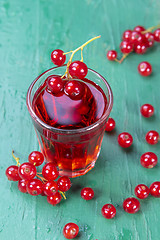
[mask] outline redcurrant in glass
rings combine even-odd
[[[118,142],[121,147],[126,148],[130,147],[131,146],[133,142],[133,138],[132,138],[131,134],[130,134],[126,132],[122,132],[124,133],[120,133],[118,137]]]
[[[133,214],[139,211],[140,207],[140,202],[138,201],[139,200],[133,197],[128,197],[130,198],[125,199],[123,203],[123,207],[126,212],[132,214]]]
[[[27,191],[27,188],[28,180],[26,180],[22,179],[18,181],[18,187],[19,191],[23,192],[24,193],[28,192]]]
[[[36,195],[40,195],[42,193],[43,189],[43,182],[42,184],[41,180],[37,179],[32,179],[28,181],[27,188],[26,188],[28,193],[31,195],[36,196]]]
[[[45,179],[50,180],[54,180],[58,178],[59,174],[57,169],[54,163],[48,163],[44,165],[42,169],[42,174]]]
[[[35,166],[32,164],[28,162],[21,164],[19,168],[19,176],[23,179],[28,180],[33,179],[36,175],[37,171]]]
[[[58,189],[63,192],[65,192],[69,190],[71,186],[71,182],[69,178],[70,177],[64,176],[63,176],[59,178],[57,182],[58,186]]]
[[[139,44],[135,44],[134,49],[134,51],[138,54],[144,54],[145,53],[147,49],[145,43],[137,43]]]
[[[44,161],[44,157],[42,153],[38,151],[34,151],[30,153],[28,157],[28,161],[35,166],[40,166]]]
[[[61,77],[53,75],[49,76],[46,80],[46,83],[47,87],[53,94],[57,94],[63,90],[63,79],[62,81]]]
[[[84,95],[85,89],[84,85],[79,81],[75,80],[70,80],[72,81],[68,81],[65,86],[64,90],[65,94],[69,96],[72,100],[78,100],[82,99],[83,95]]]
[[[84,77],[86,76],[88,72],[88,68],[86,64],[83,62],[79,61],[76,61],[72,62],[69,66],[69,73],[72,77],[76,77],[80,79],[86,78]]]
[[[75,238],[78,234],[79,232],[79,228],[77,224],[73,223],[68,223],[64,226],[63,230],[63,234],[66,239],[71,239]]]
[[[136,186],[135,189],[135,194],[138,198],[143,199],[147,198],[150,192],[150,190],[147,186],[143,184],[140,184]]]
[[[107,56],[108,60],[113,61],[117,58],[117,52],[114,50],[110,50],[107,52]]]
[[[106,124],[106,126],[105,131],[109,132],[113,130],[114,129],[116,124],[113,118],[109,118]]]
[[[126,30],[123,34],[122,39],[125,40],[129,40],[130,42],[132,31],[130,30]]]
[[[54,195],[58,190],[58,186],[56,182],[54,181],[50,181],[52,180],[48,181],[47,182],[43,184],[43,191],[45,195],[50,196]]]
[[[135,27],[134,30],[135,31],[140,32],[145,31],[145,28],[142,26],[139,25]]]
[[[150,63],[148,62],[141,62],[138,66],[138,70],[139,74],[143,76],[147,76],[151,75],[152,71],[152,67]]]
[[[154,34],[154,40],[158,42],[160,42],[160,28],[159,28],[155,30],[153,34]]]
[[[150,131],[146,134],[146,139],[147,143],[153,145],[158,143],[159,139],[159,135],[157,131],[152,130]]]
[[[120,49],[123,54],[127,54],[131,52],[133,49],[133,44],[129,41],[126,40],[122,41],[120,45]]]
[[[58,66],[62,66],[65,62],[66,58],[66,55],[63,54],[65,53],[61,50],[59,49],[55,49],[57,50],[52,51],[51,55],[51,59],[54,64]]]
[[[8,179],[8,180],[13,181],[17,181],[21,179],[19,175],[18,170],[19,169],[18,166],[14,165],[12,165],[7,168],[5,173]]]
[[[140,109],[140,111],[143,116],[147,118],[151,117],[154,113],[154,107],[150,104],[143,104]]]
[[[51,196],[47,196],[47,200],[49,204],[54,205],[58,205],[56,204],[60,203],[61,199],[61,194],[58,192],[55,193],[55,194]]]
[[[93,189],[89,187],[86,187],[82,189],[81,192],[81,197],[85,200],[90,200],[94,197],[94,193]]]
[[[157,165],[158,161],[158,158],[156,154],[152,152],[147,152],[145,153],[141,156],[140,161],[141,165],[146,168],[152,168]]]
[[[154,35],[150,32],[149,32],[145,33],[146,42],[145,40],[146,47],[152,47],[154,43]]]
[[[102,207],[101,212],[103,216],[104,217],[108,219],[112,219],[111,218],[115,217],[116,213],[116,208],[111,204],[106,204]]]
[[[153,182],[150,187],[150,194],[155,197],[160,198],[160,182],[158,181],[154,182]]]

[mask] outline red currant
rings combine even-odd
[[[145,53],[147,49],[145,43],[142,42],[142,43],[135,44],[134,49],[134,51],[138,54],[144,54]]]
[[[147,76],[151,75],[152,71],[152,67],[150,63],[148,62],[141,62],[138,66],[138,70],[139,74],[143,76]]]
[[[141,165],[146,168],[152,168],[157,165],[158,159],[157,155],[152,152],[147,152],[145,153],[141,156],[140,161]]]
[[[154,40],[158,42],[160,42],[160,28],[159,28],[155,30],[153,34],[154,34]]]
[[[71,239],[75,238],[78,234],[79,232],[79,228],[77,224],[73,223],[68,223],[64,226],[63,230],[63,234],[66,239]]]
[[[129,41],[126,40],[122,41],[120,45],[120,49],[123,54],[127,54],[131,52],[133,49],[133,44]]]
[[[28,192],[27,191],[27,188],[28,180],[26,180],[22,179],[18,181],[18,187],[19,191],[23,192],[24,193]]]
[[[146,139],[147,143],[151,144],[152,145],[157,144],[159,140],[159,135],[157,131],[152,130],[150,131],[146,134]]]
[[[82,189],[81,192],[81,197],[86,200],[91,200],[94,196],[94,192],[92,188],[86,187]]]
[[[160,196],[160,182],[158,181],[153,183],[152,183],[150,187],[150,194],[155,197],[159,198]]]
[[[43,189],[43,182],[42,184],[41,180],[37,179],[32,179],[28,181],[27,187],[27,191],[29,194],[34,196],[39,195],[42,193]]]
[[[51,59],[54,64],[58,66],[62,66],[65,62],[66,58],[66,55],[63,54],[65,53],[61,50],[59,49],[55,49],[57,50],[52,51],[51,55]]]
[[[18,170],[19,169],[18,166],[12,165],[7,168],[5,173],[8,179],[8,180],[13,181],[17,181],[21,179],[19,175]]]
[[[123,34],[122,39],[125,40],[129,40],[130,42],[132,31],[130,30],[126,30]]]
[[[104,217],[108,219],[109,219],[113,218],[116,214],[116,208],[111,204],[106,204],[102,207],[101,212],[103,216]]]
[[[147,118],[151,117],[154,113],[154,107],[150,104],[145,104],[141,106],[140,111],[143,116]]]
[[[51,181],[47,181],[47,182],[43,184],[43,191],[45,195],[50,196],[54,195],[58,190],[58,186],[56,182],[49,180]]]
[[[145,28],[143,26],[139,26],[139,25],[135,27],[134,30],[135,31],[140,32],[145,31]]]
[[[42,153],[38,151],[34,151],[30,153],[28,157],[28,161],[32,164],[36,166],[40,166],[44,161],[44,157]]]
[[[145,34],[146,41],[144,42],[146,43],[146,47],[152,47],[154,43],[154,35],[152,33],[148,32],[146,33]]]
[[[114,129],[116,124],[113,118],[109,118],[106,124],[106,126],[105,131],[109,132],[113,130]]]
[[[57,94],[63,90],[63,79],[62,81],[61,77],[54,75],[49,76],[46,80],[47,87],[53,94]]]
[[[71,182],[69,178],[70,177],[64,176],[63,176],[59,178],[57,182],[58,186],[58,189],[63,192],[65,192],[69,190],[71,186]]]
[[[147,41],[146,40],[144,35],[139,32],[135,31],[134,30],[131,34],[130,40],[134,45],[140,43]]]
[[[138,198],[143,199],[147,198],[150,192],[149,188],[145,185],[144,184],[140,184],[136,186],[135,189],[135,194]]]
[[[54,180],[58,178],[59,174],[57,169],[54,163],[48,163],[44,165],[42,169],[42,174],[45,179],[50,180]]]
[[[118,142],[121,147],[126,148],[130,147],[131,146],[133,142],[133,138],[132,138],[131,134],[127,133],[128,132],[124,132],[120,134],[119,134],[118,138]]]
[[[65,86],[64,90],[65,94],[69,96],[72,100],[79,100],[83,97],[85,90],[84,86],[83,85],[80,81],[74,80],[70,80],[72,81],[68,81]]]
[[[117,58],[117,52],[114,50],[110,50],[107,52],[107,56],[108,60],[113,61]]]
[[[61,199],[61,194],[58,192],[55,193],[55,194],[51,196],[47,196],[47,200],[49,204],[54,205],[58,205],[56,204],[60,203]]]
[[[19,168],[19,176],[23,179],[28,180],[33,179],[36,175],[37,171],[35,166],[32,164],[28,162],[21,164]]]
[[[69,66],[69,73],[72,77],[76,77],[80,79],[86,78],[84,77],[87,75],[88,71],[87,65],[83,62],[79,61],[76,61],[72,62]]]
[[[130,198],[125,199],[123,203],[123,207],[126,212],[132,214],[133,214],[139,211],[140,207],[140,202],[138,201],[139,200],[133,197],[128,197]]]

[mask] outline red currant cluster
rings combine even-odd
[[[13,156],[17,163],[17,165],[13,165],[8,167],[6,170],[6,175],[9,181],[18,181],[18,187],[19,191],[35,196],[40,195],[47,196],[47,200],[51,205],[55,205],[59,203],[61,200],[61,195],[66,199],[64,192],[68,191],[71,187],[71,183],[70,179],[66,176],[61,177],[56,181],[54,181],[58,178],[59,174],[55,164],[51,163],[47,163],[43,166],[42,171],[42,173],[37,172],[37,171],[36,167],[41,165],[44,161],[44,157],[42,153],[37,151],[32,151],[28,157],[28,162],[27,162],[20,164],[19,159],[12,153]]]
[[[150,29],[146,29],[142,26],[137,26],[132,30],[127,30],[123,33],[122,37],[122,41],[120,44],[120,50],[123,54],[121,60],[118,60],[117,57],[117,52],[114,50],[109,50],[107,54],[107,56],[108,60],[112,61],[116,61],[120,63],[133,51],[138,54],[144,54],[147,50],[149,48],[153,46],[155,41],[158,42],[160,42],[160,25],[157,25],[159,26],[148,28]],[[146,62],[141,62],[138,66],[138,72],[143,76],[149,76],[152,72],[152,67],[150,63]],[[151,31],[155,29],[156,29],[153,33]]]

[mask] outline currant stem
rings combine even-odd
[[[150,32],[155,29],[160,27],[160,24],[157,25],[149,28],[144,31],[142,31],[142,34],[144,34],[148,32]]]
[[[65,200],[66,200],[66,197],[64,193],[65,192],[59,191],[61,195],[62,195]]]
[[[83,62],[83,47],[81,50],[81,62]]]
[[[35,175],[40,179],[40,181],[41,179],[44,184],[47,180],[43,177],[42,177],[37,174]]]
[[[130,54],[128,53],[129,54],[124,54],[120,60],[119,63],[121,64],[125,58]]]
[[[17,166],[20,166],[21,165],[19,161],[21,159],[17,157],[14,155],[14,150],[12,150],[12,157],[16,160],[17,164]]]

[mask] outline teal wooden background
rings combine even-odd
[[[0,240],[63,240],[62,229],[65,224],[72,221],[78,224],[80,229],[79,239],[88,240],[154,240],[159,239],[160,230],[159,226],[160,218],[160,200],[151,197],[141,202],[141,211],[134,215],[130,215],[124,212],[122,208],[123,201],[126,197],[134,196],[134,187],[141,182],[149,185],[156,180],[160,180],[160,163],[153,169],[146,169],[142,168],[139,161],[141,154],[147,151],[153,151],[159,155],[159,144],[150,147],[145,141],[145,135],[148,130],[160,130],[160,97],[159,93],[160,85],[160,44],[158,44],[146,54],[142,56],[133,54],[121,65],[107,61],[106,54],[108,49],[118,49],[122,32],[139,24],[148,27],[159,24],[160,0],[135,1],[117,0],[83,0],[79,1],[65,0],[0,0],[0,7],[0,131],[1,135],[0,152]],[[60,48],[66,51],[74,49],[89,39],[99,34],[102,36],[100,40],[96,40],[84,49],[84,60],[88,66],[94,69],[107,78],[113,90],[114,100],[114,106],[111,115],[116,121],[116,131],[112,134],[105,134],[100,155],[95,168],[85,176],[73,180],[73,187],[67,194],[67,200],[62,202],[59,206],[53,207],[47,203],[45,197],[34,197],[20,193],[15,183],[7,181],[4,173],[6,168],[14,163],[10,153],[13,148],[23,163],[30,152],[39,148],[38,144],[25,101],[27,88],[36,76],[45,70],[53,66],[50,60],[50,54],[53,49]],[[129,150],[121,149],[117,143],[117,135],[123,131],[128,131],[133,135],[134,141],[133,147]],[[153,75],[144,79],[137,72],[137,65],[143,60],[148,60],[153,66]],[[106,203],[113,203],[117,208],[117,216],[109,221],[101,216],[101,207]],[[150,119],[142,118],[139,111],[140,106],[145,103],[152,103],[155,108],[155,116]],[[94,187],[95,193],[95,199],[87,202],[80,198],[80,189],[84,186]]]

